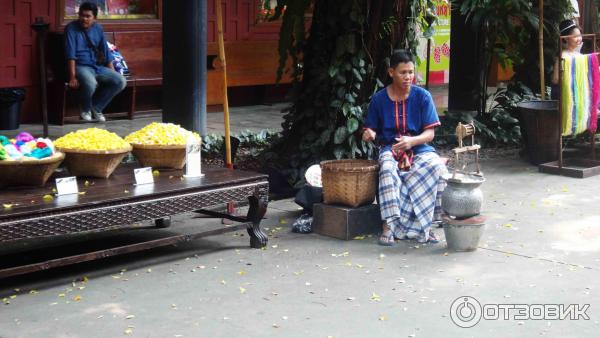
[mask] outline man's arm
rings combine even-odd
[[[403,136],[399,138],[396,138],[397,143],[394,144],[393,147],[396,150],[406,151],[418,145],[428,143],[434,139],[435,133],[433,128],[429,128],[424,130],[420,135],[414,136]]]
[[[69,88],[76,89],[80,86],[76,77],[76,44],[77,46],[76,34],[72,28],[69,24],[65,30],[65,36],[64,34],[65,42],[65,55],[67,60],[68,82]]]
[[[69,59],[67,62],[68,71],[69,83],[68,82],[69,87],[73,89],[76,89],[80,86],[76,77],[76,63],[74,59]]]

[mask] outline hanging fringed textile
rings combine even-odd
[[[598,109],[597,108],[600,103],[600,65],[598,61],[598,54],[594,53],[589,55],[589,59],[592,88],[592,97],[590,109],[590,121],[589,128],[590,132],[595,133],[597,130]]]
[[[597,128],[597,109],[600,99],[600,71],[598,68],[598,53],[582,55],[568,57],[563,59],[563,70],[561,96],[562,112],[563,116],[562,121],[562,136],[576,135],[584,132],[588,130],[595,132]]]

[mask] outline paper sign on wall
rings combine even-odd
[[[134,169],[134,174],[136,182],[136,185],[150,184],[154,183],[152,172],[152,168],[150,167],[145,167],[143,168],[138,168]]]
[[[77,178],[74,176],[70,177],[58,178],[54,181],[56,182],[57,195],[61,195],[78,194]]]

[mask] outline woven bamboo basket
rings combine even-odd
[[[358,207],[364,205],[373,203],[376,191],[379,167],[377,161],[367,160],[333,160],[320,162],[324,199],[324,203],[329,204],[341,204],[353,207]]]
[[[6,160],[0,161],[0,187],[13,186],[43,186],[47,181],[57,167],[58,167],[65,157],[64,153],[58,152],[49,157],[38,160],[39,159],[26,158],[16,161],[8,161]]]
[[[65,164],[71,175],[85,177],[108,178],[131,149],[129,145],[127,148],[122,149],[101,151],[93,150],[80,150],[59,148],[59,150],[65,153]]]
[[[186,145],[153,145],[131,144],[133,148],[132,152],[142,167],[163,168],[182,169],[186,162]]]

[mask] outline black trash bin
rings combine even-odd
[[[21,106],[25,96],[25,89],[21,88],[0,88],[0,130],[14,130],[19,128]]]

